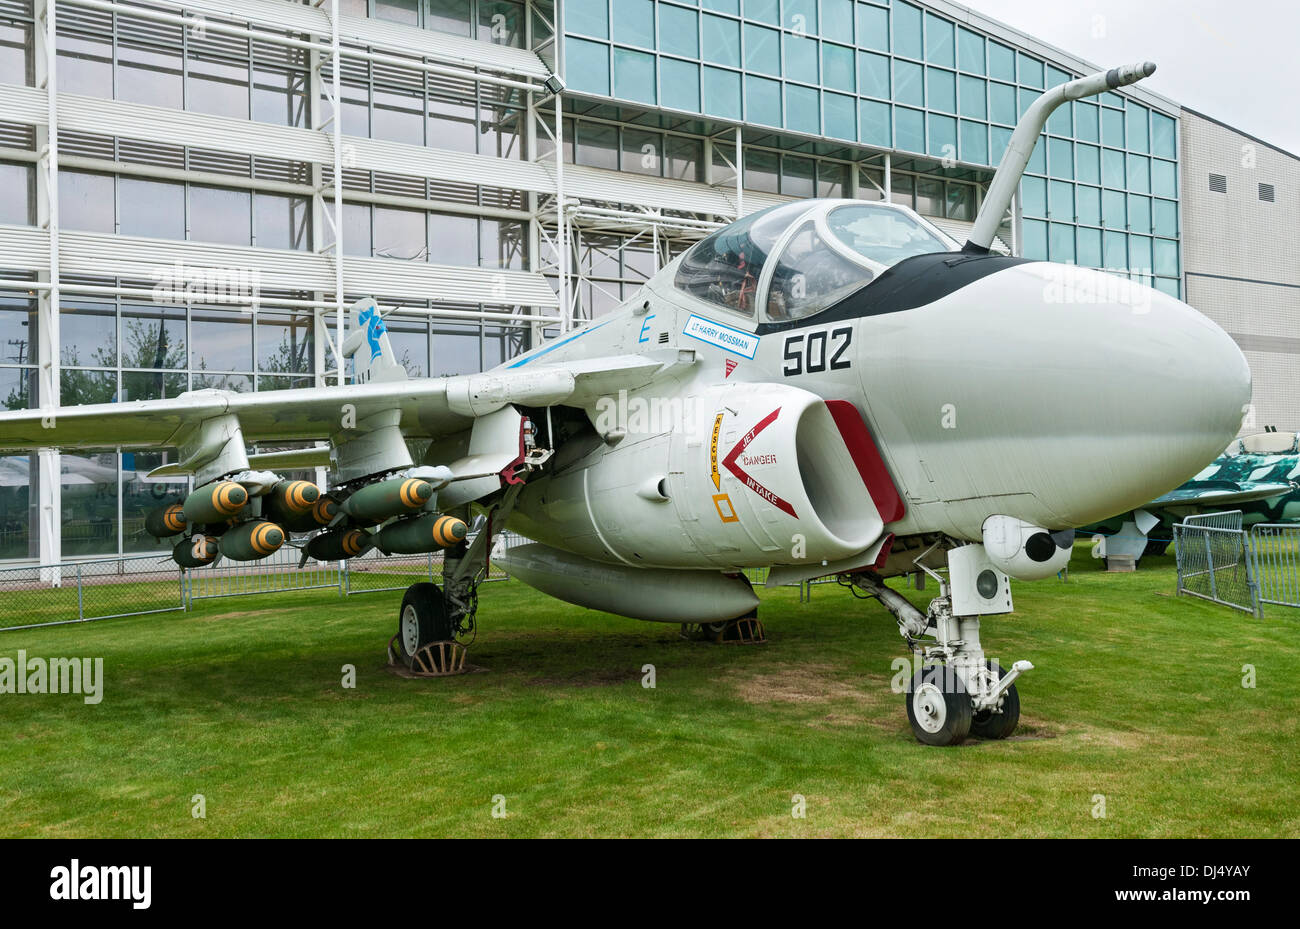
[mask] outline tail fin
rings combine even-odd
[[[383,382],[399,381],[407,378],[407,371],[396,358],[385,326],[375,301],[369,298],[355,302],[348,310],[348,333],[343,345],[343,355],[354,359],[354,383]]]

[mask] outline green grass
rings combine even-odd
[[[833,586],[818,586],[809,605],[792,588],[764,593],[767,645],[713,645],[682,641],[673,626],[640,623],[563,605],[513,582],[483,585],[480,635],[470,658],[488,672],[438,680],[398,679],[382,667],[401,593],[374,593],[344,600],[329,590],[197,602],[195,611],[0,634],[0,656],[103,656],[106,681],[103,703],[88,707],[76,696],[0,695],[4,756],[0,769],[0,836],[371,836],[375,835],[930,836],[1300,836],[1300,789],[1296,781],[1300,669],[1299,619],[1276,607],[1266,623],[1212,604],[1175,597],[1171,559],[1149,559],[1136,575],[1099,572],[1082,546],[1069,580],[1015,585],[1017,613],[984,622],[985,648],[1005,662],[1028,657],[1038,668],[1022,679],[1022,727],[1011,741],[928,749],[912,740],[901,697],[890,692],[891,660],[907,654],[888,613]],[[657,688],[641,687],[643,664],[657,667]],[[206,820],[190,817],[194,794],[206,797]],[[356,666],[356,689],[340,687],[344,664]],[[1242,688],[1244,664],[1256,666],[1257,688]],[[806,797],[806,819],[790,816],[795,794]],[[492,817],[493,795],[505,795],[506,819]],[[1092,816],[1096,794],[1105,795],[1106,818]]]

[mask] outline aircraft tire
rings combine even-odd
[[[971,720],[970,734],[984,740],[1004,739],[1011,735],[1017,727],[1020,714],[1020,702],[1016,686],[1012,684],[1004,694],[1001,714],[986,710],[974,713]],[[989,668],[999,680],[1005,675],[1005,671],[994,661],[988,659],[987,664]]]
[[[441,589],[436,584],[424,582],[411,585],[404,595],[399,615],[397,643],[400,656],[409,667],[412,663],[416,652],[422,647],[432,642],[452,639],[452,631]]]
[[[927,745],[942,746],[960,744],[970,733],[972,718],[972,702],[966,687],[955,673],[943,665],[930,665],[919,670],[909,684],[905,699],[908,719],[917,740]]]

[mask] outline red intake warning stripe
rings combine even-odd
[[[737,463],[737,459],[763,430],[777,419],[781,408],[779,407],[765,417],[736,444],[723,461],[723,465],[748,488],[794,518],[799,519],[791,504],[765,487],[746,472]]]
[[[866,488],[883,522],[889,524],[902,518],[906,512],[904,502],[895,485],[861,414],[855,405],[846,400],[826,400],[825,403],[856,466]]]

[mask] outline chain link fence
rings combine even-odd
[[[134,615],[186,610],[186,581],[168,555],[148,554],[66,563],[58,565],[0,568],[0,630],[14,630]]]

